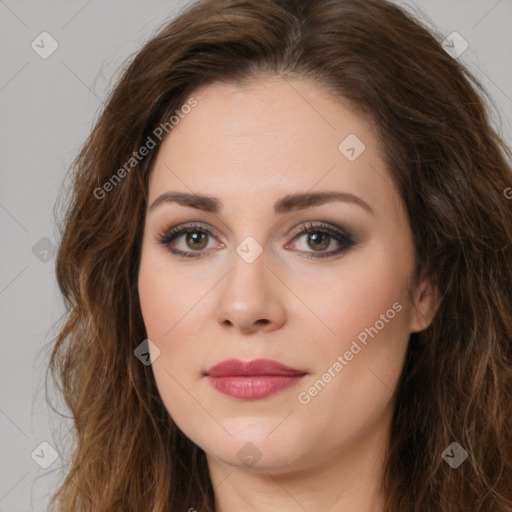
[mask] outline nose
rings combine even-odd
[[[233,265],[219,289],[220,296],[217,310],[218,320],[224,329],[233,329],[245,334],[261,331],[271,331],[280,328],[285,320],[285,310],[283,302],[283,297],[286,287],[270,268],[266,264],[265,251],[249,264],[235,252]]]

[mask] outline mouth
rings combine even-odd
[[[213,388],[222,393],[243,400],[255,400],[262,399],[284,390],[296,384],[305,376],[308,372],[289,367],[279,362],[266,359],[259,359],[247,362],[234,359],[229,359],[210,368],[204,374]]]

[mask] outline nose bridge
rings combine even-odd
[[[272,274],[267,266],[266,252],[255,239],[248,237],[241,242],[233,253],[231,261],[232,266],[221,289],[218,308],[219,322],[224,323],[228,322],[243,330],[251,330],[257,325],[279,322],[282,317],[282,305],[278,295],[278,291],[273,284],[273,280],[269,278]]]
[[[248,236],[239,243],[232,255],[232,269],[227,278],[229,290],[225,290],[230,294],[238,297],[246,302],[260,300],[268,294],[266,274],[268,274],[266,252],[263,247],[252,236]]]

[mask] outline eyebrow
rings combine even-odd
[[[274,211],[278,214],[283,214],[295,210],[300,210],[336,201],[349,203],[357,205],[361,207],[374,216],[374,213],[370,206],[362,199],[350,193],[335,191],[321,191],[317,192],[297,193],[287,195],[277,201],[274,205]],[[189,207],[208,212],[217,213],[222,209],[222,203],[219,199],[209,196],[179,192],[165,192],[154,200],[149,209],[154,210],[160,205],[166,203],[176,203],[182,206]]]

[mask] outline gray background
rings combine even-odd
[[[72,1],[0,0],[0,33],[2,64],[0,72],[0,144],[1,156],[0,220],[2,244],[0,256],[0,316],[2,329],[0,371],[0,512],[45,511],[49,494],[57,485],[62,456],[46,469],[35,462],[48,460],[52,453],[39,443],[46,441],[62,455],[66,439],[61,431],[69,425],[47,409],[42,378],[48,354],[40,350],[53,336],[52,326],[64,311],[55,280],[53,246],[59,242],[53,215],[53,207],[71,162],[101,109],[105,93],[113,85],[122,61],[137,50],[167,18],[175,16],[188,1]],[[479,77],[496,103],[499,114],[493,121],[508,145],[512,143],[512,68],[509,57],[512,49],[512,0],[417,0],[399,3],[420,14],[427,25],[436,27],[444,37],[457,30],[468,42],[470,46],[459,58]],[[59,45],[52,55],[43,60],[30,45],[44,31],[49,32]]]

